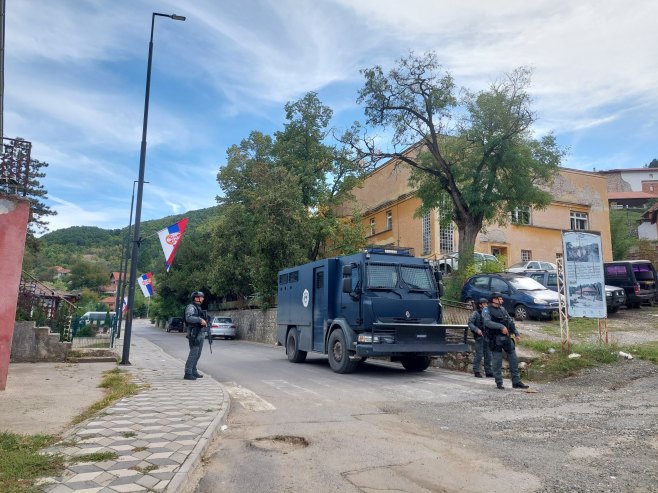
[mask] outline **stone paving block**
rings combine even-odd
[[[168,485],[170,481],[168,480],[164,480],[166,481],[161,481],[150,489],[157,492],[159,491],[163,491]]]
[[[68,467],[68,469],[77,474],[103,471],[103,469],[99,467],[96,463],[86,463],[84,464],[75,464]]]
[[[64,485],[60,484],[61,485],[56,485],[51,488],[47,488],[44,490],[48,493],[70,493],[74,491],[74,490]]]
[[[176,473],[172,472],[157,472],[153,471],[149,474],[161,480],[163,480],[170,481]]]
[[[136,459],[132,459],[134,460],[119,462],[113,466],[109,467],[107,470],[113,472],[111,473],[116,474],[116,471],[121,470],[129,470],[129,468],[137,466],[141,461],[142,460]]]
[[[103,472],[102,474],[95,478],[94,482],[102,486],[105,486],[117,478],[117,476],[109,472]]]
[[[189,455],[189,453],[186,453],[178,452],[170,456],[170,459],[182,464],[186,459]]]
[[[171,456],[173,452],[169,451],[166,452],[154,453],[152,453],[147,459],[147,460],[163,458],[168,458]]]
[[[103,472],[97,471],[89,472],[79,473],[74,476],[65,482],[72,483],[88,481],[92,481]]]
[[[99,485],[93,481],[89,480],[90,481],[71,482],[67,482],[64,484],[73,490],[73,491],[77,491],[86,489],[95,488],[99,488]]]
[[[160,481],[159,479],[149,475],[145,475],[143,476],[137,480],[137,484],[138,484],[147,488],[150,488],[155,485],[159,483]]]
[[[177,462],[172,460],[168,458],[156,458],[152,459],[150,458],[146,460],[151,464],[160,466],[161,465],[174,465],[178,464]]]
[[[75,490],[76,493],[98,493],[103,487],[97,486],[99,487],[86,488],[79,490]]]
[[[152,454],[147,450],[143,450],[145,451],[135,452],[132,453],[133,457],[140,459],[144,459]]]
[[[138,471],[134,469],[119,469],[111,471],[111,474],[115,476],[110,485],[115,481],[119,479],[132,479],[134,480],[136,476],[140,476],[143,474]],[[122,484],[126,482],[125,480],[121,483],[116,484]]]
[[[123,493],[131,493],[136,492],[147,491],[148,490],[144,487],[136,484],[127,484],[123,485],[117,485],[110,488],[114,489],[116,492]]]

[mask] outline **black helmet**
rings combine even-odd
[[[488,300],[485,298],[480,298],[478,302],[478,304],[488,303]]]
[[[492,292],[489,298],[491,300],[496,299],[503,296],[502,295],[500,292]]]
[[[204,293],[200,291],[194,291],[196,292],[192,292],[191,297],[193,299],[197,297],[205,297]]]

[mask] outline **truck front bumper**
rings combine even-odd
[[[402,356],[412,354],[439,355],[451,352],[465,352],[469,350],[466,340],[468,325],[432,324],[428,325],[412,324],[389,324],[375,323],[372,332],[362,332],[358,336],[355,348],[356,356]]]

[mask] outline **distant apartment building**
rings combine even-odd
[[[544,210],[527,209],[514,211],[508,224],[502,227],[495,224],[485,225],[477,238],[475,251],[505,256],[509,265],[520,261],[533,260],[554,261],[562,252],[561,230],[582,230],[595,231],[601,234],[604,261],[612,261],[612,254],[606,176],[596,173],[561,168],[552,185],[545,187],[553,193],[554,201]],[[441,215],[452,213],[448,208],[444,211],[435,209],[421,217],[414,217],[421,203],[414,189],[409,185],[410,169],[408,165],[392,159],[367,176],[361,187],[352,191],[356,201],[345,205],[345,213],[355,206],[361,213],[369,244],[412,247],[416,255],[428,258],[439,258],[446,254],[457,250],[458,239],[456,226],[448,220],[441,221]]]

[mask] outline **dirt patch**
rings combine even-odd
[[[648,342],[658,341],[658,306],[644,306],[638,309],[627,309],[623,307],[616,313],[609,316],[607,320],[609,342],[624,345],[642,344]],[[517,322],[517,326],[527,337],[560,341],[560,327],[559,320],[545,321],[526,320],[522,322]],[[589,319],[570,319],[570,332],[573,342],[595,342],[599,340],[599,334],[596,320]]]

